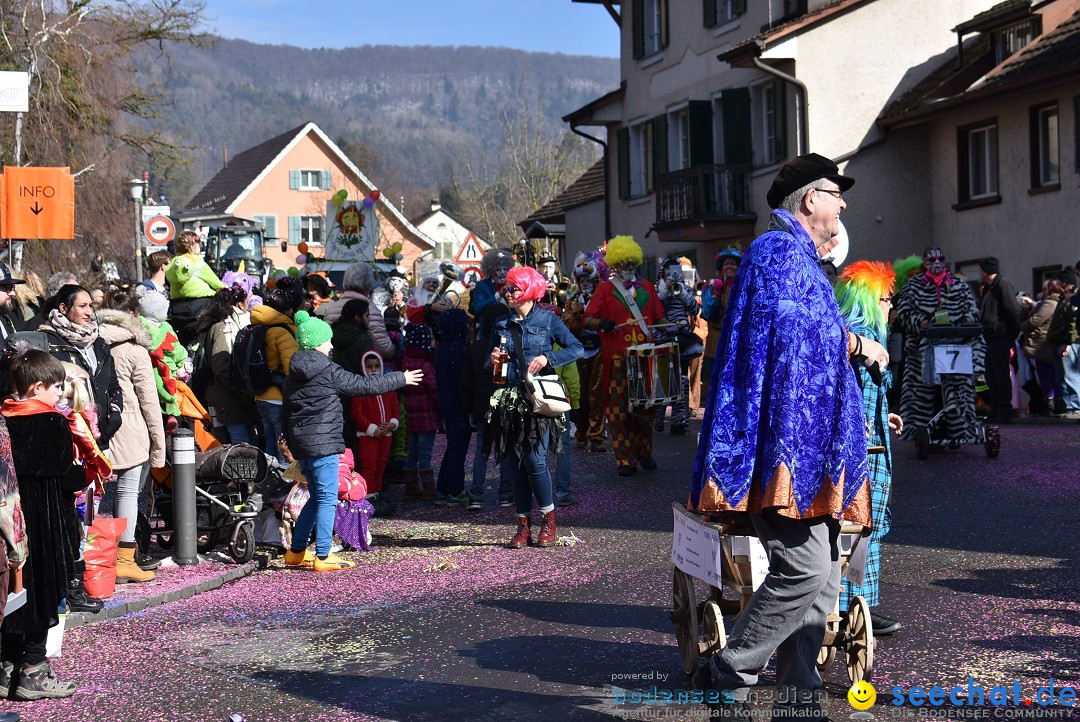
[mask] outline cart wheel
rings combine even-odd
[[[229,552],[234,561],[239,564],[244,564],[252,560],[255,552],[255,540],[253,524],[244,522],[241,525],[235,541],[231,542],[229,546]]]
[[[851,601],[846,617],[846,636],[845,649],[847,657],[847,669],[848,677],[852,684],[861,681],[870,681],[874,659],[874,643],[871,618],[868,605],[863,597],[857,596]]]
[[[988,458],[997,458],[1000,453],[1000,431],[998,426],[987,426],[985,433],[985,450]]]
[[[721,650],[726,644],[726,632],[719,604],[713,600],[705,603],[702,621],[704,641],[706,646],[705,656],[709,657]]]
[[[817,656],[816,663],[820,674],[824,677],[832,666],[835,660],[837,647],[833,644],[823,644]],[[831,638],[835,640],[839,629],[839,621],[830,621],[827,621],[827,629],[832,632]],[[830,617],[835,616],[830,613]],[[831,636],[827,634],[826,637]]]
[[[687,675],[691,675],[696,671],[699,655],[697,632],[698,628],[697,610],[692,577],[675,567],[673,578],[673,610],[670,617],[676,626],[676,635],[683,669]]]
[[[917,458],[920,460],[925,460],[929,457],[930,445],[929,431],[925,428],[921,428],[916,430],[915,442]]]

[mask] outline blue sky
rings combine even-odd
[[[222,37],[247,39],[253,42],[335,48],[371,44],[410,45],[466,45],[501,46],[529,50],[618,57],[618,28],[602,5],[558,0],[335,0],[205,0],[209,29]]]

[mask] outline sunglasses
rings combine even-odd
[[[515,286],[504,286],[502,293],[504,297],[509,298],[515,298],[519,296],[523,293],[523,289],[521,289]]]
[[[15,288],[15,284],[0,284],[0,291],[8,293],[14,292]]]

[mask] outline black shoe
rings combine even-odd
[[[882,637],[894,634],[902,628],[902,622],[871,612],[870,616],[872,624],[874,637]]]
[[[151,571],[160,567],[161,563],[161,559],[156,559],[142,552],[137,552],[135,560],[138,567],[144,571]]]
[[[84,590],[81,579],[74,579],[69,582],[67,594],[67,600],[69,608],[71,612],[85,612],[96,613],[101,611],[104,607],[104,601],[90,596]]]
[[[658,465],[654,458],[650,456],[639,460],[640,465],[643,470],[648,471],[652,471],[657,469]]]
[[[74,683],[61,681],[56,677],[47,661],[34,665],[24,665],[20,668],[18,685],[12,695],[13,699],[28,701],[44,699],[58,699],[72,696],[77,689]]]
[[[637,470],[636,466],[628,465],[622,465],[618,467],[618,475],[622,477],[627,477],[632,476],[636,474]]]
[[[602,442],[592,441],[588,450],[592,453],[606,453],[607,449],[606,445]]]
[[[688,428],[686,425],[680,425],[678,426],[672,426],[670,431],[671,435],[676,436],[681,436],[687,434]]]
[[[8,699],[15,671],[13,663],[9,662],[3,662],[0,666],[0,699]]]

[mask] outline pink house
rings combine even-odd
[[[280,269],[296,265],[298,243],[307,242],[313,255],[322,256],[327,201],[341,189],[347,190],[350,199],[366,197],[376,187],[314,122],[309,122],[236,155],[202,188],[180,213],[179,218],[185,228],[228,223],[232,220],[253,222],[265,228],[264,254]],[[382,246],[401,241],[404,267],[412,273],[420,256],[436,247],[434,241],[420,231],[383,195],[377,204]],[[287,242],[287,251],[280,250],[282,241]]]

